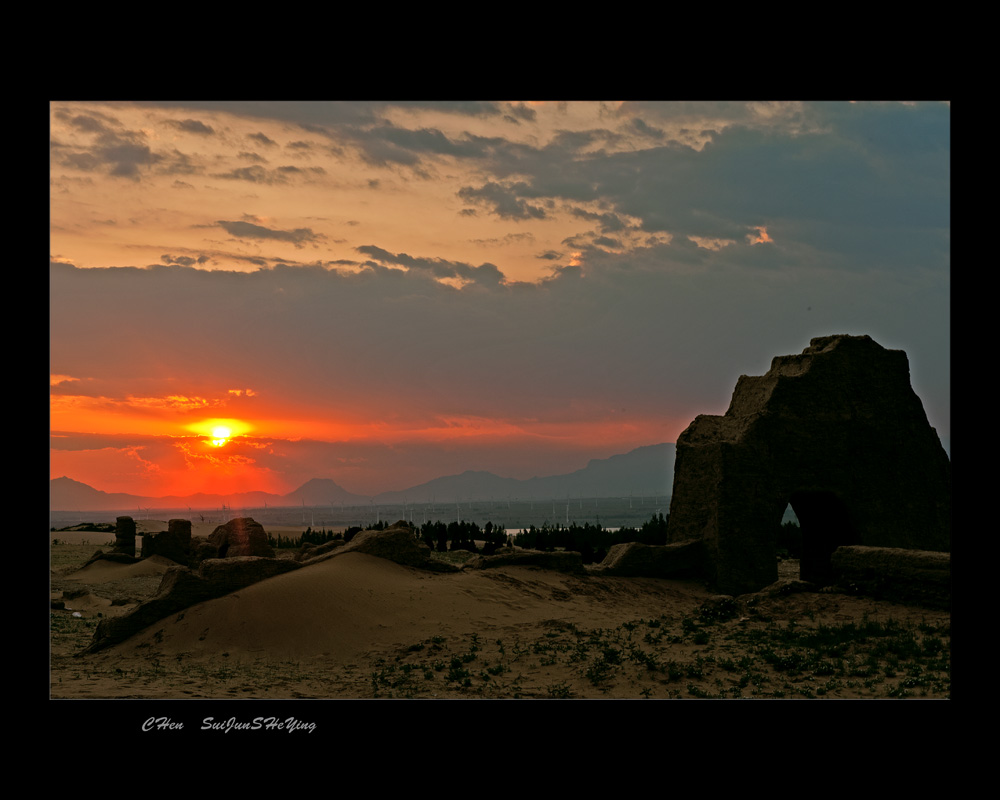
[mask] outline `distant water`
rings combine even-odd
[[[425,522],[473,521],[483,528],[487,522],[504,527],[508,532],[546,525],[593,524],[608,529],[627,527],[638,528],[654,516],[669,514],[669,495],[654,497],[623,497],[542,500],[465,501],[458,503],[426,503],[352,506],[330,505],[321,506],[214,509],[136,509],[94,512],[50,512],[50,527],[60,528],[85,522],[115,522],[116,516],[127,515],[138,521],[145,519],[162,520],[177,518],[221,524],[232,518],[250,516],[263,525],[327,528],[367,527],[377,522],[392,523],[402,519],[419,527]],[[798,521],[790,506],[784,512],[782,521]]]
[[[393,523],[402,519],[419,527],[425,522],[474,521],[482,528],[488,521],[510,530],[556,524],[598,524],[605,528],[638,527],[656,515],[669,513],[669,496],[661,495],[657,497],[623,497],[573,499],[476,501],[351,506],[333,505],[297,507],[235,507],[231,509],[136,509],[92,512],[50,511],[50,527],[58,528],[85,522],[115,522],[116,516],[127,515],[138,521],[144,519],[162,520],[177,518],[221,524],[235,517],[250,516],[263,525],[306,526],[317,528],[365,527],[378,522]]]

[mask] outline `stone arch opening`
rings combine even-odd
[[[800,523],[791,504],[786,502],[781,515],[776,539],[777,545],[777,554],[779,559],[792,559],[799,561],[801,554],[801,530]]]
[[[858,544],[858,535],[847,506],[834,492],[819,490],[799,490],[792,493],[788,501],[798,519],[801,532],[800,567],[800,578],[820,585],[827,585],[833,582],[831,556],[837,547]]]
[[[776,356],[765,376],[740,376],[725,416],[699,414],[678,438],[668,532],[669,543],[702,540],[704,571],[716,590],[730,595],[758,591],[778,579],[774,530],[790,500],[802,531],[804,553],[799,561],[801,578],[822,584],[831,584],[830,556],[837,546],[850,545],[948,551],[951,537],[951,464],[910,383],[908,359],[903,351],[885,349],[867,336],[838,335],[813,338],[800,355]]]

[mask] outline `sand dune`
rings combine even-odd
[[[100,562],[59,579],[57,588],[87,590],[53,613],[50,674],[52,698],[422,698],[517,697],[636,698],[643,697],[885,697],[902,688],[912,696],[945,697],[950,693],[949,664],[938,656],[951,634],[949,613],[835,593],[806,592],[741,599],[734,615],[715,618],[702,615],[714,603],[711,591],[699,582],[566,574],[526,566],[442,573],[412,568],[363,553],[349,552],[264,581],[167,617],[117,645],[80,657],[100,617],[120,613],[130,606],[108,606],[110,596],[121,600],[153,594],[168,563],[155,558],[134,566]],[[766,659],[772,650],[794,661],[798,653],[783,632],[785,626],[843,625],[866,620],[895,620],[922,644],[924,678],[915,686],[902,664],[888,665],[877,679],[860,677],[849,671],[868,658],[870,643],[815,672],[796,673]],[[765,649],[757,635],[770,637]]]
[[[83,591],[82,593],[76,594],[64,600],[66,610],[70,612],[90,613],[99,612],[106,614],[110,612],[112,604],[111,600],[105,597],[100,596],[90,592]]]
[[[131,578],[160,575],[176,564],[170,560],[160,556],[153,556],[134,564],[122,564],[109,561],[97,561],[63,577],[64,580],[75,581],[83,583],[103,583]]]
[[[230,653],[232,657],[267,655],[270,659],[321,657],[345,660],[373,650],[408,646],[432,636],[457,636],[501,630],[548,619],[614,625],[635,617],[636,609],[628,602],[612,605],[602,602],[610,592],[622,601],[641,592],[649,602],[651,587],[662,602],[651,603],[645,613],[661,613],[669,602],[671,592],[665,581],[605,580],[599,590],[585,579],[529,568],[439,574],[406,567],[373,556],[353,552],[251,586],[221,598],[194,606],[175,618],[154,626],[115,649],[123,653],[152,647],[164,655]]]

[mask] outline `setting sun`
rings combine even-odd
[[[234,437],[246,434],[252,430],[252,426],[245,422],[234,419],[211,418],[187,426],[189,430],[207,438],[212,446],[221,447]]]
[[[141,498],[220,495],[262,491],[289,494],[316,477],[368,498],[472,471],[520,480],[573,473],[592,461],[675,440],[698,414],[722,416],[733,392],[726,375],[764,374],[774,353],[798,353],[814,336],[863,335],[908,355],[916,391],[946,450],[950,447],[950,103],[933,100],[868,102],[585,100],[524,101],[94,100],[50,100],[47,367],[49,376],[50,480],[66,477],[103,493],[99,503],[157,507]]]
[[[212,445],[218,447],[224,445],[231,436],[231,429],[226,426],[215,426],[212,431],[213,438]]]

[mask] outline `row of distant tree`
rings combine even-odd
[[[336,539],[345,539],[345,532],[328,531],[324,528],[314,531],[310,526],[301,534],[295,537],[268,534],[268,542],[272,548],[298,548],[307,543],[317,545]]]
[[[503,526],[496,526],[489,520],[481,530],[477,523],[470,521],[453,521],[447,524],[440,521],[424,523],[419,530],[418,537],[431,548],[442,552],[446,550],[465,550],[476,553],[493,554],[497,548],[507,545],[509,538]],[[483,541],[482,549],[477,546],[476,541]]]
[[[462,550],[487,555],[495,553],[498,548],[513,545],[527,549],[548,551],[560,549],[580,552],[585,564],[603,561],[612,544],[635,542],[652,545],[666,545],[669,514],[654,514],[639,528],[626,527],[610,530],[598,524],[544,524],[540,527],[532,526],[510,537],[503,526],[487,522],[482,528],[473,521],[425,522],[421,527],[409,526],[414,535],[435,551]],[[269,534],[269,543],[276,548],[297,548],[306,543],[318,545],[334,539],[343,539],[348,542],[363,528],[353,526],[342,532],[323,529],[314,530],[310,527],[296,538]],[[798,558],[801,550],[801,529],[795,522],[785,522],[779,529],[776,543],[780,554]],[[384,530],[390,523],[380,522],[368,529]]]
[[[542,550],[561,549],[580,552],[584,563],[593,563],[602,561],[613,544],[636,542],[653,545],[662,545],[667,543],[667,528],[669,515],[655,514],[639,528],[623,527],[611,531],[598,524],[586,523],[582,525],[575,523],[565,526],[558,523],[553,525],[545,524],[540,528],[533,526],[513,537],[513,544],[527,549]]]
[[[653,545],[666,544],[669,515],[654,515],[639,528],[626,527],[610,530],[598,524],[544,524],[540,527],[532,526],[510,537],[503,525],[494,525],[490,520],[481,528],[475,521],[426,522],[419,528],[411,526],[414,536],[438,552],[461,550],[488,555],[507,545],[515,545],[521,548],[548,551],[560,549],[580,552],[585,563],[599,562],[605,557],[609,548],[614,544],[636,542]],[[296,548],[308,543],[319,545],[340,537],[349,542],[361,528],[353,527],[343,532],[328,531],[324,528],[315,531],[309,528],[297,538],[269,534],[269,543],[276,548]],[[389,524],[380,522],[369,529],[384,530]]]

